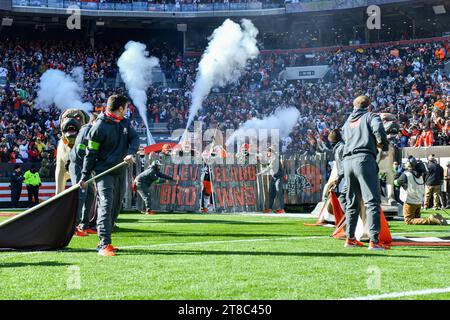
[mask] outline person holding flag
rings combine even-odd
[[[113,95],[108,98],[107,105],[104,112],[100,114],[95,123],[90,130],[88,136],[88,143],[79,185],[83,188],[86,188],[86,181],[94,170],[95,176],[123,162],[130,164],[134,162],[133,156],[137,153],[139,146],[139,138],[136,132],[132,127],[129,120],[125,118],[129,102],[127,98],[121,95]],[[96,180],[97,189],[99,201],[98,206],[97,231],[100,242],[98,246],[98,254],[105,256],[115,256],[116,248],[112,246],[111,234],[114,223],[120,211],[125,191],[125,168],[122,167],[107,174]]]
[[[83,126],[80,130],[74,143],[74,145],[69,154],[69,160],[68,171],[70,175],[72,184],[75,185],[81,178],[81,173],[83,166],[84,158],[86,154],[86,149],[88,142],[88,137],[90,130],[95,122],[97,117],[97,113],[92,113],[90,116],[89,123]],[[79,193],[79,198],[76,222],[75,236],[86,236],[89,234],[96,234],[97,232],[89,227],[89,216],[93,206],[95,197],[94,184],[89,184],[86,189],[81,189]]]

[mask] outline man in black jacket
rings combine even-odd
[[[444,175],[444,171],[442,167],[438,163],[433,154],[428,157],[428,162],[427,166],[428,168],[427,172],[425,176],[425,209],[430,208],[430,201],[433,196],[433,206],[435,210],[439,209],[439,203],[441,195],[441,188],[443,181]]]
[[[160,179],[170,180],[174,180],[179,181],[179,177],[177,176],[174,178],[170,176],[163,174],[160,170],[162,165],[160,160],[156,160],[152,162],[149,168],[138,175],[135,179],[136,187],[137,191],[142,198],[144,202],[146,210],[143,211],[143,213],[150,214],[155,214],[155,212],[151,210],[151,201],[150,188],[153,183],[161,183],[165,182]]]
[[[12,208],[17,208],[21,196],[22,190],[22,186],[24,178],[21,173],[21,168],[19,165],[15,165],[14,170],[11,175],[10,180],[11,198]]]
[[[83,164],[89,139],[88,138],[89,132],[96,120],[97,114],[94,113],[90,115],[89,123],[83,126],[80,130],[75,140],[74,145],[69,154],[69,164],[68,169],[71,179],[72,184],[74,185],[80,181]],[[75,236],[85,236],[89,234],[96,234],[97,232],[90,228],[89,223],[90,213],[95,199],[94,184],[89,184],[86,189],[81,189],[79,193],[78,209],[77,214]]]
[[[95,123],[89,131],[88,139],[89,139],[80,181],[80,185],[84,188],[86,187],[85,181],[90,177],[92,170],[97,175],[107,170],[124,161],[130,164],[134,162],[133,155],[135,155],[139,147],[139,138],[136,132],[132,127],[129,120],[124,118],[127,112],[128,102],[126,97],[119,95],[112,95],[108,99],[106,108],[104,113],[100,114]],[[112,246],[111,234],[114,223],[120,211],[125,191],[125,167],[122,167],[96,180],[97,189],[99,200],[98,207],[97,230],[100,241],[98,248],[100,255],[107,256],[114,256],[117,249]]]

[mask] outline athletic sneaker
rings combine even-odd
[[[97,231],[90,228],[84,228],[86,229],[81,229],[84,233],[91,234],[97,234]]]
[[[77,226],[74,233],[74,236],[81,237],[85,237],[90,235],[79,228]]]
[[[208,213],[209,212],[208,208],[204,207],[206,208],[202,208],[202,213]]]
[[[285,210],[281,209],[277,210],[276,211],[277,214],[282,214],[286,213]]]
[[[118,250],[120,249],[111,245],[113,244],[110,244],[111,247],[114,252],[120,251]],[[100,244],[98,244],[96,248],[96,251],[99,252],[100,250]]]
[[[379,243],[375,243],[371,241],[370,241],[368,249],[369,250],[379,251],[386,250],[390,249],[390,247],[386,245]]]
[[[153,215],[157,213],[154,211],[148,210],[147,212],[146,210],[146,215]]]
[[[99,255],[106,256],[114,256],[116,255],[113,246],[109,244],[104,248],[99,250],[98,253]]]
[[[272,209],[266,209],[262,212],[267,213],[272,213]]]
[[[349,239],[347,238],[345,242],[344,247],[349,248],[360,247],[364,247],[364,244],[359,241],[355,239]]]

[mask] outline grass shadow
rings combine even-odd
[[[159,223],[164,223],[195,224],[220,224],[243,225],[283,225],[290,224],[289,222],[285,222],[281,223],[268,221],[266,222],[258,222],[240,221],[228,220],[206,219],[154,219]],[[119,217],[117,223],[133,223],[137,220],[143,220],[141,219],[133,219],[121,218]]]
[[[366,257],[389,258],[411,258],[415,259],[420,258],[428,258],[425,256],[399,255],[388,255],[376,253],[354,253],[332,252],[282,252],[260,251],[225,251],[219,250],[215,251],[207,250],[162,250],[140,249],[123,249],[120,254],[127,255],[146,255],[150,254],[157,255],[216,255],[227,255],[250,256],[274,256],[297,257],[331,257],[329,258],[338,257]]]
[[[0,263],[0,268],[10,268],[29,267],[56,267],[67,266],[71,266],[72,264],[58,262],[50,261],[42,261],[40,262],[18,262],[4,263]]]
[[[130,237],[147,237],[149,232],[150,233],[161,236],[165,236],[188,237],[234,237],[240,238],[255,237],[293,237],[297,236],[296,234],[286,235],[286,233],[280,234],[253,233],[215,233],[195,232],[189,233],[168,231],[156,230],[135,229],[125,228],[121,228],[113,233],[113,236],[116,235],[120,236],[121,234],[125,235],[127,233],[135,233]],[[140,236],[139,233],[143,233]]]

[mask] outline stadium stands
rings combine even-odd
[[[235,128],[250,117],[261,117],[282,106],[296,106],[301,112],[301,118],[293,133],[284,143],[284,152],[294,151],[309,154],[326,151],[330,148],[326,140],[327,131],[341,126],[351,108],[351,102],[354,96],[361,93],[367,93],[374,101],[373,110],[398,114],[403,129],[396,138],[397,146],[440,145],[450,145],[450,82],[442,70],[449,51],[448,40],[440,41],[431,40],[417,43],[405,42],[400,46],[391,45],[380,47],[374,47],[322,50],[306,57],[305,52],[278,54],[268,50],[250,65],[238,83],[213,92],[205,102],[205,106],[198,118],[208,127],[213,123],[219,123],[222,129]],[[115,62],[121,51],[121,43],[110,46],[98,45],[95,50],[80,43],[59,43],[51,40],[43,42],[38,41],[1,43],[0,48],[0,58],[5,84],[0,90],[0,153],[2,163],[39,162],[44,156],[52,160],[59,135],[57,130],[59,111],[54,108],[47,110],[37,110],[34,105],[39,77],[47,68],[54,68],[69,71],[80,63],[85,69],[85,100],[93,103],[97,107],[101,107],[106,96],[115,90],[117,70]],[[149,90],[148,117],[154,128],[161,131],[184,127],[190,100],[190,90],[195,79],[198,56],[184,56],[172,50],[154,50],[171,87],[155,86]],[[286,66],[326,64],[330,66],[330,71],[324,79],[315,82],[285,81],[278,78]],[[135,121],[141,123],[136,111],[132,116]],[[38,143],[38,153],[32,150]]]

